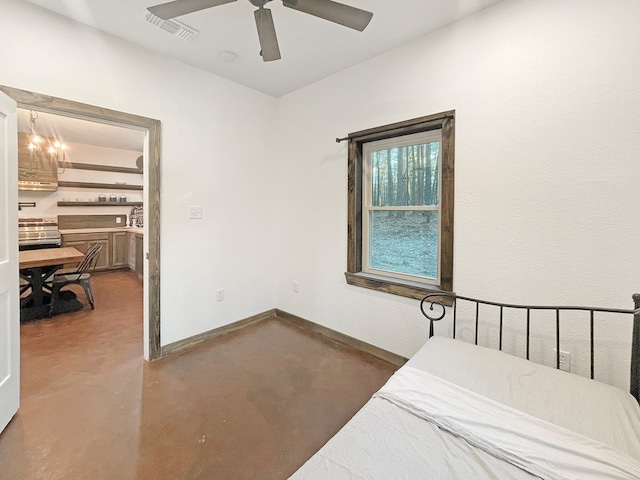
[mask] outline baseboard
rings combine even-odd
[[[405,364],[408,359],[383,349],[303,318],[278,309],[272,309],[232,323],[161,347],[161,357],[188,349],[200,343],[238,330],[262,321],[275,317],[305,330],[314,332],[325,337],[393,364],[399,367]]]
[[[303,329],[312,331],[330,339],[391,363],[399,367],[405,364],[408,359],[373,345],[367,343],[339,332],[279,309],[275,309],[275,316],[280,319],[295,325]]]
[[[161,357],[181,351],[192,347],[204,341],[212,339],[232,332],[244,328],[248,326],[276,316],[276,310],[273,309],[232,323],[219,328],[207,331],[202,333],[161,347]]]

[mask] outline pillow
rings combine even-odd
[[[406,364],[424,370],[443,379],[534,416],[607,444],[640,460],[640,407],[634,397],[621,389],[593,380],[532,362],[497,350],[443,337],[432,337]]]

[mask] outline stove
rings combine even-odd
[[[32,217],[30,218],[19,218],[18,230],[19,234],[19,250],[28,250],[46,248],[56,248],[61,246],[61,235],[58,229],[57,217]]]

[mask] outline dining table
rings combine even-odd
[[[19,251],[19,263],[20,277],[23,281],[23,286],[28,288],[20,288],[23,292],[31,291],[27,296],[21,297],[20,302],[21,321],[27,321],[50,316],[50,310],[49,306],[51,291],[46,282],[64,265],[81,261],[85,255],[74,247],[61,247]],[[82,304],[78,302],[74,293],[70,291],[65,291],[60,303],[60,309],[55,310],[66,312],[82,308]]]

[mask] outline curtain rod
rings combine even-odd
[[[435,122],[439,121],[444,120],[455,118],[454,115],[448,114],[449,115],[444,115],[432,118],[429,118],[429,120],[427,120],[427,123],[431,122]],[[336,143],[340,143],[343,141],[349,140],[349,136],[341,138],[336,138]]]

